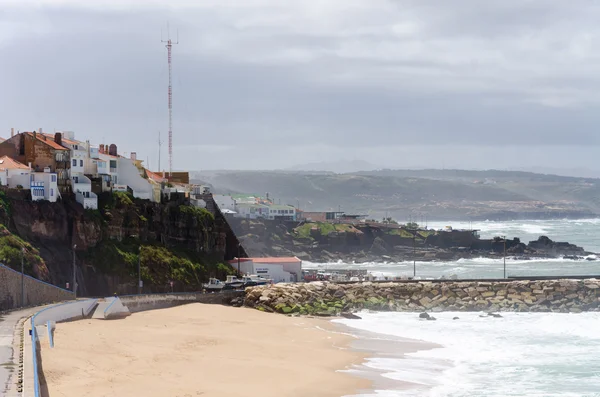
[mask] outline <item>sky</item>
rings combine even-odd
[[[280,169],[321,162],[367,162],[375,166],[392,168],[549,169],[564,173],[600,173],[600,163],[596,162],[600,139],[600,3],[588,0],[312,0],[294,1],[270,0],[182,0],[162,1],[140,0],[0,0],[0,137],[9,137],[11,127],[21,131],[36,129],[76,131],[76,138],[94,143],[115,143],[123,154],[134,151],[154,169],[158,169],[159,133],[162,141],[161,169],[167,169],[167,52],[161,39],[167,39],[167,23],[173,40],[179,37],[179,44],[173,46],[173,170],[236,169]]]

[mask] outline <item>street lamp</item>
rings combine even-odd
[[[75,251],[77,247],[77,246],[75,243],[73,246],[73,285],[72,287],[74,295],[74,298],[76,298],[76,288],[77,290],[76,281],[76,255]]]
[[[141,279],[141,269],[140,271],[141,265],[141,259],[142,245],[139,246],[138,264],[137,268],[138,272],[138,295],[142,294],[141,293],[142,284]]]
[[[502,236],[503,238],[503,245],[504,245],[503,249],[504,253],[503,255],[503,259],[504,265],[503,263],[504,273],[504,277],[506,280],[506,236]]]
[[[237,252],[238,276],[241,276],[240,267],[240,253],[241,243],[238,242],[238,252]]]
[[[25,249],[23,246],[22,250],[21,265],[21,307],[25,307],[25,298],[24,279],[24,261],[25,253]]]

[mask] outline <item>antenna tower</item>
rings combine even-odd
[[[172,44],[179,44],[177,31],[177,41],[173,42],[170,38],[169,26],[167,24],[167,40],[163,40],[161,35],[161,42],[166,44],[168,59],[168,79],[169,77],[168,86],[168,117],[169,121],[168,142],[169,164],[169,177],[171,176],[172,170]]]

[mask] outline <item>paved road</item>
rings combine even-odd
[[[6,395],[9,387],[9,383],[13,374],[17,373],[18,365],[13,362],[13,339],[15,327],[21,318],[30,316],[41,309],[39,308],[31,308],[12,312],[0,316],[0,396]]]

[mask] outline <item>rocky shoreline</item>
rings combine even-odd
[[[428,229],[408,229],[404,226],[377,224],[338,224],[302,222],[287,222],[267,220],[243,220],[232,218],[228,221],[242,244],[246,253],[252,257],[275,256],[295,256],[305,261],[321,263],[341,262],[348,263],[424,261],[455,261],[460,259],[485,258],[502,258],[506,249],[506,256],[525,260],[535,258],[564,258],[570,260],[596,260],[595,253],[587,251],[583,248],[567,242],[556,242],[545,236],[541,236],[536,240],[524,244],[519,238],[505,239],[498,237],[490,239],[480,239],[476,231],[466,230],[437,231]]]
[[[593,279],[579,280],[562,279],[556,280],[521,281],[492,281],[486,282],[456,281],[434,282],[428,281],[371,283],[373,282],[347,283],[313,282],[309,283],[277,284],[265,286],[250,287],[246,289],[243,298],[233,299],[232,305],[251,307],[261,311],[288,314],[328,316],[335,316],[367,309],[381,311],[418,312],[464,311],[479,312],[545,312],[578,313],[584,311],[600,311],[600,280]]]

